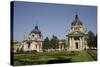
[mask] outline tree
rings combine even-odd
[[[97,48],[97,33],[94,38],[94,43],[93,47]]]
[[[93,32],[91,31],[88,32],[88,37],[87,41],[89,48],[90,48],[94,47],[95,43],[94,40],[95,42],[95,36]]]
[[[53,35],[50,41],[51,48],[55,49],[58,48],[59,48],[59,41],[57,37]]]
[[[44,40],[43,45],[43,50],[45,51],[50,48],[50,42],[48,37],[47,36]]]

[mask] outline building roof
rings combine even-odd
[[[82,25],[82,23],[79,18],[77,13],[75,16],[75,18],[71,25],[73,26],[78,25]]]
[[[40,34],[41,34],[40,29],[39,31],[37,24],[34,29],[33,29],[31,33]]]

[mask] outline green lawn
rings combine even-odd
[[[22,65],[28,65],[43,64],[47,64],[58,63],[62,63],[77,62],[91,61],[95,61],[97,58],[97,53],[92,51],[88,51],[90,50],[86,51],[63,51],[57,52],[59,51],[53,52],[47,52],[32,54],[14,54],[14,64],[15,66]]]

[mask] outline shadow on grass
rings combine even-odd
[[[50,60],[46,63],[48,64],[52,64],[59,63],[67,63],[71,62],[71,58],[67,58],[69,59],[60,59]]]
[[[41,61],[33,61],[35,60],[31,61],[24,61],[20,60],[14,64],[16,65],[14,66],[18,65],[16,66],[23,65],[31,65],[44,64],[49,64],[62,63],[67,63],[71,62],[71,59],[70,58],[64,59],[66,58],[60,59],[62,58],[59,58],[55,59],[44,61],[39,60]]]

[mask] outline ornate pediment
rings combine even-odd
[[[85,33],[79,31],[76,31],[69,33],[69,35],[84,35]]]

